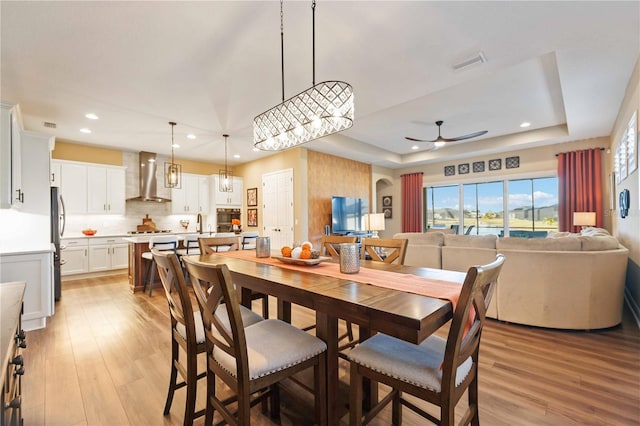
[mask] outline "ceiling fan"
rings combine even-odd
[[[483,135],[487,133],[487,130],[480,131],[473,133],[465,135],[452,138],[446,138],[442,137],[440,132],[440,128],[444,121],[440,120],[435,122],[438,127],[438,137],[433,140],[423,140],[410,137],[405,137],[406,140],[417,142],[430,142],[435,143],[435,147],[439,147],[443,146],[447,142],[451,142],[469,139]]]

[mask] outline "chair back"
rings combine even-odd
[[[339,258],[339,253],[336,246],[343,243],[357,243],[357,236],[335,236],[323,235],[321,242],[321,250],[323,254],[322,255]]]
[[[485,320],[486,311],[490,303],[498,277],[505,259],[504,255],[498,254],[493,262],[482,266],[472,266],[467,272],[449,331],[443,364],[443,371],[441,392],[445,394],[456,389],[456,372],[458,367],[471,357],[473,361],[473,369],[477,369],[477,365],[481,334]],[[472,370],[467,376],[466,381],[476,376],[477,371]],[[461,389],[467,388],[459,385]]]
[[[162,235],[158,236],[154,236],[150,237],[149,242],[149,250],[154,248],[161,251],[166,250],[171,250],[175,252],[177,248],[178,244],[178,237],[174,235]]]
[[[187,345],[191,344],[196,345],[197,342],[193,308],[187,285],[184,279],[183,271],[177,255],[170,251],[163,251],[153,248],[151,251],[154,259],[157,265],[158,272],[163,286],[168,303],[171,317],[172,327],[174,330],[177,324],[181,324],[185,327],[187,339],[186,340]]]
[[[206,339],[215,350],[221,350],[234,359],[237,371],[232,373],[238,379],[238,387],[248,389],[249,375],[248,359],[246,341],[240,308],[238,295],[228,268],[225,264],[210,264],[204,265],[196,263],[193,259],[186,258],[185,263],[191,279],[193,289],[202,315]],[[223,303],[226,307],[226,312],[216,315],[216,311]],[[224,323],[227,319],[229,327]]]
[[[380,238],[363,238],[361,244],[362,242],[361,258],[364,260],[367,254],[375,261],[379,261],[387,263],[394,263],[400,265],[404,265],[405,256],[408,243],[408,239]],[[383,258],[381,252],[385,254]]]
[[[259,236],[259,232],[255,231],[245,231],[240,234],[241,240],[241,248],[244,250],[247,245],[251,248],[255,248],[256,241]]]
[[[199,234],[189,234],[184,237],[183,244],[185,248],[185,252],[187,255],[190,254],[190,248],[192,253],[193,254],[197,254],[199,253],[198,248],[199,250],[199,243],[198,239],[202,236]]]
[[[238,236],[228,237],[219,237],[200,237],[198,240],[201,254],[211,254],[216,252],[223,251],[238,250]]]

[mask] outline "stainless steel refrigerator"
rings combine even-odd
[[[64,233],[65,223],[65,213],[64,202],[60,193],[60,187],[51,187],[51,242],[54,244],[55,248],[53,259],[54,298],[57,302],[61,296],[61,246],[60,241]]]

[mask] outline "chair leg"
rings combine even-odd
[[[270,386],[270,393],[271,393],[269,398],[270,402],[270,417],[273,419],[280,419],[280,391],[279,386],[277,383]]]
[[[401,426],[402,422],[402,408],[401,399],[402,393],[398,390],[393,398],[392,405],[392,426]]]
[[[155,265],[155,261],[154,259],[151,263],[151,275],[149,283],[149,294],[150,298],[152,295],[152,291],[154,283],[155,277],[155,269],[156,271]]]
[[[348,321],[346,323],[348,340],[350,341],[350,342],[354,340],[353,329],[352,323]]]
[[[141,291],[145,292],[148,281],[149,275],[151,271],[152,261],[147,261],[147,267],[145,273],[143,284],[143,290]]]
[[[207,389],[206,408],[205,415],[205,425],[209,426],[213,424],[214,407],[212,401],[216,394],[216,386],[215,384],[216,378],[213,372],[207,367],[207,373],[206,377]],[[211,362],[208,359],[207,363]]]
[[[469,385],[468,392],[468,402],[469,410],[471,410],[471,426],[479,426],[479,415],[478,392],[478,387],[477,372],[476,375]]]
[[[362,426],[362,411],[363,389],[363,379],[356,369],[358,369],[357,364],[351,363],[350,368],[350,396],[349,400],[350,410],[350,419],[349,426]]]
[[[327,414],[327,402],[328,396],[326,382],[325,378],[327,377],[326,358],[326,352],[319,356],[318,364],[314,365],[314,396],[315,418],[318,425],[324,425],[328,423]]]
[[[264,294],[262,298],[262,310],[263,318],[268,319],[269,317],[269,298],[267,294]]]
[[[170,411],[176,387],[177,373],[178,373],[177,368],[175,362],[177,361],[179,354],[179,347],[177,342],[172,338],[172,349],[171,370],[169,386],[166,402],[163,414],[168,415]]]
[[[187,395],[185,407],[184,424],[185,426],[192,425],[193,423],[195,412],[196,395],[197,385],[197,359],[195,355],[193,356],[187,356],[187,366],[186,391]]]

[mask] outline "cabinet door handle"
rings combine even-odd
[[[111,208],[110,210],[110,204],[107,204],[108,209],[110,212]]]
[[[86,258],[87,254],[87,249],[85,249],[84,251],[84,255]]]
[[[105,204],[103,204],[103,210],[106,211],[107,211],[107,205]]]
[[[51,173],[51,181],[54,182],[55,182],[55,173]]]

